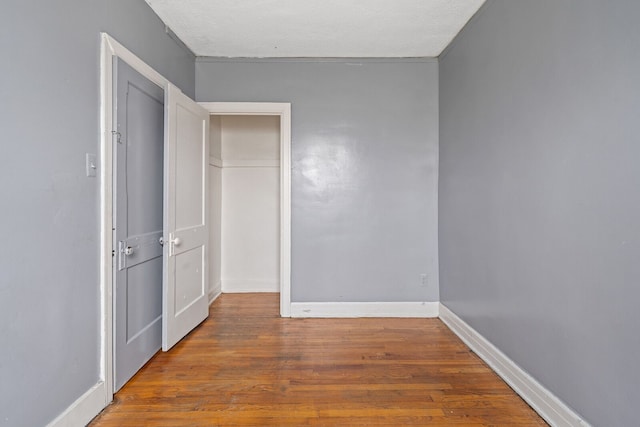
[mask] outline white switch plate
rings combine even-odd
[[[97,175],[97,159],[95,154],[86,153],[86,176],[89,177],[96,177]]]

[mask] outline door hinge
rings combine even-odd
[[[121,137],[121,133],[117,131],[111,131],[112,135],[115,136],[116,140],[116,141],[118,144],[122,144]]]

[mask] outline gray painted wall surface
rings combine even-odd
[[[639,141],[640,85],[640,3],[635,0],[600,1],[492,0],[440,61],[440,247],[441,301],[595,426],[637,426],[640,340],[638,335],[640,286],[640,145]]]
[[[438,91],[438,64],[434,61],[335,60],[317,61],[291,60],[229,60],[199,59],[196,63],[196,96],[198,101],[292,102],[292,302],[438,301],[437,237]],[[429,274],[430,287],[421,287],[420,273]]]
[[[99,32],[105,30],[192,96],[195,88],[194,57],[165,34],[163,24],[142,0],[58,1],[36,1],[6,0],[0,14],[0,55],[3,59],[0,83],[0,121],[3,149],[0,166],[3,234],[6,243],[0,247],[0,336],[2,340],[0,355],[0,426],[37,426],[47,424],[98,381],[100,340],[99,291],[99,180],[85,177],[84,157],[87,152],[99,154]]]

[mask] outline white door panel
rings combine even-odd
[[[205,225],[205,203],[201,196],[204,192],[205,182],[203,181],[206,171],[202,166],[205,147],[202,146],[203,132],[203,119],[208,124],[208,113],[188,98],[184,97],[183,102],[189,101],[193,104],[190,109],[181,104],[176,104],[176,135],[178,142],[175,148],[175,174],[177,178],[175,182],[175,203],[178,208],[175,212],[175,222],[176,230],[181,230],[192,227]],[[205,168],[208,164],[208,153],[207,151]],[[183,143],[186,141],[193,141],[193,143]],[[207,130],[205,136],[209,136]]]
[[[204,254],[204,248],[201,246],[176,255],[175,288],[174,300],[175,308],[175,315],[180,316],[194,304],[200,303],[201,296],[205,295],[199,286],[193,286],[194,283],[202,283],[204,277],[202,268],[199,267],[203,264]]]
[[[165,106],[165,209],[164,234],[167,238],[163,286],[163,350],[167,351],[207,317],[208,312],[207,279],[207,269],[208,237],[206,184],[207,180],[209,151],[209,113],[182,93],[176,87],[169,85],[166,91]]]

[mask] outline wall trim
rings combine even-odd
[[[234,279],[222,279],[222,293],[247,293],[262,292],[275,293],[280,292],[280,282],[277,280],[256,280]]]
[[[304,318],[343,318],[376,317],[435,318],[439,313],[439,302],[291,302],[291,317]]]
[[[248,159],[246,160],[223,160],[223,168],[278,168],[280,165],[280,159]]]
[[[439,312],[441,321],[484,361],[519,395],[544,419],[553,426],[560,427],[591,427],[588,423],[579,415],[553,394],[479,333],[444,305],[440,304]]]
[[[92,387],[47,425],[49,427],[74,427],[88,424],[105,406],[106,384],[102,380]]]
[[[209,158],[209,165],[221,168],[261,168],[265,167],[272,168],[278,168],[280,165],[280,159],[254,159],[232,160],[224,160],[211,156]]]

